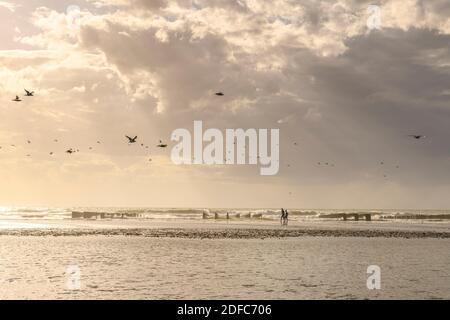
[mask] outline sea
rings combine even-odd
[[[229,218],[277,220],[280,218],[280,209],[268,208],[186,208],[116,207],[0,207],[0,220],[57,220],[72,219],[74,213],[102,213],[112,216],[130,219],[165,220],[201,220],[207,218]],[[450,209],[444,210],[391,209],[288,209],[289,213],[289,219],[292,221],[309,221],[334,220],[344,213],[349,214],[370,214],[372,220],[394,221],[420,220],[432,222],[450,222]],[[100,215],[92,218],[100,217]]]

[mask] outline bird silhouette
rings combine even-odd
[[[165,148],[169,145],[163,143],[161,139],[159,142],[160,142],[157,146],[157,147],[161,148]]]
[[[411,137],[417,140],[424,138],[426,137],[423,135],[409,135],[409,137]]]
[[[29,97],[35,96],[34,95],[34,91],[29,91],[26,89],[24,89],[26,93],[26,96]]]
[[[133,144],[137,142],[137,140],[138,136],[136,136],[133,138],[132,138],[128,136],[124,136],[129,140],[129,144]]]
[[[22,101],[19,97],[19,96],[16,95],[16,98],[11,101],[17,102],[21,102]]]
[[[214,94],[217,96],[222,96],[226,95],[222,92],[218,92]]]

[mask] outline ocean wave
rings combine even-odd
[[[219,209],[209,208],[88,208],[56,208],[34,207],[14,207],[0,209],[0,219],[62,219],[86,217],[93,218],[109,217],[113,218],[168,219],[186,219],[191,220],[201,219],[208,217],[226,218],[227,214],[231,218],[258,218],[270,220],[276,220],[280,218],[280,210],[260,208],[249,209],[233,208],[229,209],[223,208]],[[406,220],[410,219],[437,220],[450,220],[450,210],[326,210],[316,209],[312,210],[296,209],[289,209],[290,219],[294,220],[335,219],[341,218],[345,215],[370,215],[371,219],[380,220]]]

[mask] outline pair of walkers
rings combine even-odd
[[[281,214],[280,221],[281,225],[288,225],[288,216],[289,214],[287,210],[282,208],[281,209]]]

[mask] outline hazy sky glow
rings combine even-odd
[[[366,25],[370,1],[244,0],[90,0],[71,1],[50,0],[2,0],[0,8],[0,205],[53,205],[146,206],[356,208],[450,208],[450,0],[404,0],[378,1],[382,14],[382,29],[370,31]],[[160,138],[169,143],[171,132],[178,128],[193,129],[193,120],[202,120],[205,128],[280,128],[280,173],[276,176],[259,176],[259,166],[177,166],[170,161],[170,149],[156,149]],[[66,9],[76,5],[82,10],[79,19],[69,20]],[[140,137],[137,145],[127,146],[125,134]],[[36,97],[23,97],[24,88],[36,91]],[[425,134],[427,139],[410,139],[409,134]],[[80,149],[80,153],[68,155],[63,152],[69,148]],[[22,103],[11,102],[15,95],[21,95]],[[225,97],[214,96],[217,91],[225,92]],[[151,147],[147,150],[139,146],[141,142]]]

